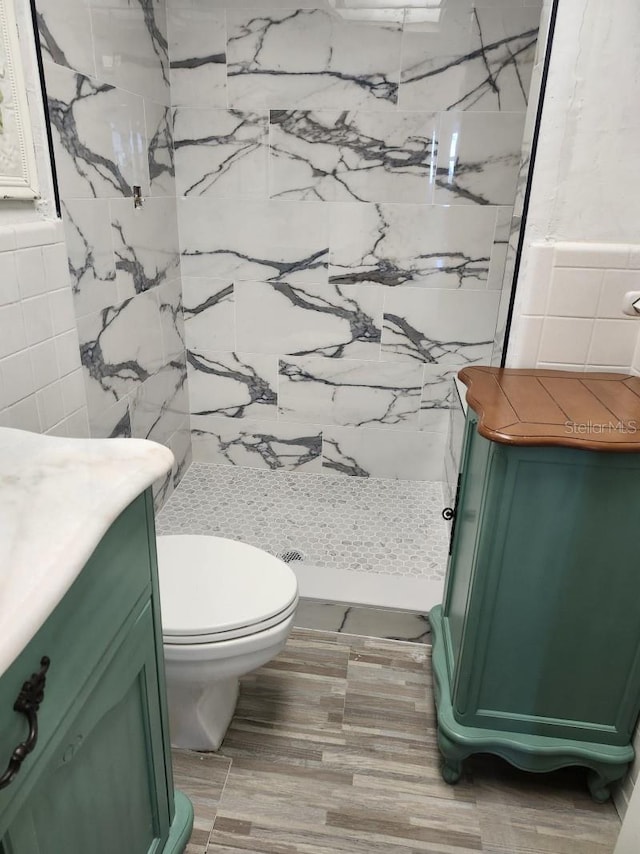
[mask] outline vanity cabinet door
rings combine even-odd
[[[162,849],[169,833],[170,809],[164,757],[156,658],[151,607],[148,603],[131,630],[121,637],[117,651],[95,689],[67,730],[56,751],[0,844],[1,854],[145,854]]]

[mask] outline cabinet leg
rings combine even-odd
[[[463,766],[462,760],[444,758],[441,767],[441,775],[443,779],[447,784],[452,785],[456,784],[460,779],[462,774]]]
[[[612,780],[606,775],[597,771],[593,770],[588,772],[587,782],[592,799],[597,803],[604,803],[609,800],[611,793],[611,784]]]

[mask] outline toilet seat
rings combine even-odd
[[[279,559],[251,545],[220,537],[196,535],[166,535],[157,537],[159,579],[164,643],[170,645],[212,644],[256,634],[286,621],[295,611],[298,601],[297,579],[290,567]]]

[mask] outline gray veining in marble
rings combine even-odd
[[[236,284],[235,297],[238,346],[241,350],[279,354],[329,356],[335,358],[345,357],[378,360],[380,352],[383,297],[380,287],[293,284],[287,281],[277,282],[240,282]]]
[[[432,182],[435,166],[435,138],[437,115],[427,113],[386,113],[334,111],[272,110],[270,116],[271,184],[271,198],[303,199],[405,202],[425,203],[431,201]]]
[[[251,419],[233,420],[213,416],[196,414],[191,416],[193,448],[198,459],[219,465],[247,466],[251,468],[288,471],[320,471],[322,463],[322,432],[313,425],[302,425],[271,421],[258,421]]]
[[[496,218],[495,208],[475,209],[458,207],[393,205],[389,204],[363,205],[340,205],[339,216],[332,217],[330,243],[330,281],[339,284],[364,282],[381,284],[393,288],[408,285],[414,286],[463,288],[483,286],[487,279]]]
[[[377,109],[393,109],[397,101],[402,30],[400,26],[392,24],[373,26],[345,19],[322,9],[279,9],[273,7],[263,14],[256,10],[230,9],[227,14],[228,36],[227,47],[229,100],[234,108],[248,109],[265,108],[333,108],[337,100],[347,109],[370,107]]]
[[[148,159],[150,186],[151,195],[165,195],[174,196],[176,191],[175,176],[175,161],[172,113],[170,107],[145,101],[145,116],[148,144]]]
[[[228,278],[252,280],[326,281],[328,257],[328,210],[321,203],[235,200],[219,200],[208,196],[183,198],[179,206],[180,231],[183,237],[182,256],[182,271],[185,276]]]
[[[219,353],[201,353],[189,351],[187,355],[189,370],[190,398],[192,415],[210,415],[234,418],[252,417],[262,419],[277,419],[277,361],[276,357],[257,354]]]
[[[54,143],[59,181],[68,189],[64,195],[71,197],[132,196],[132,185],[139,184],[148,192],[148,167],[146,150],[135,142],[145,139],[143,102],[139,96],[117,89],[112,85],[100,82],[57,65],[50,64],[47,69],[48,106],[51,123],[54,130]]]
[[[268,124],[266,113],[241,112],[236,110],[214,110],[179,107],[175,113],[175,153],[178,170],[178,193],[184,196],[212,195],[218,197],[251,198],[265,198],[267,194],[267,158]]]
[[[522,111],[526,109],[529,85],[533,65],[538,28],[539,9],[522,7],[509,9],[462,6],[444,11],[458,13],[444,20],[441,31],[429,33],[408,30],[405,34],[399,104],[404,109],[474,110],[483,111]]]
[[[309,357],[281,358],[278,399],[280,416],[283,420],[359,427],[374,426],[389,428],[409,428],[417,423],[421,395],[422,366],[413,364],[373,363],[358,360]]]
[[[382,340],[382,359],[400,361],[413,360],[444,365],[461,366],[489,358],[496,324],[499,295],[496,291],[456,290],[427,290],[408,288],[395,290],[386,300]]]

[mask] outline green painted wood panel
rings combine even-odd
[[[0,791],[0,835],[34,784],[40,761],[46,761],[61,736],[60,728],[64,720],[91,689],[101,661],[113,654],[108,649],[126,621],[131,625],[151,593],[151,563],[149,553],[145,497],[140,495],[114,523],[60,604],[28,646],[0,680],[0,765],[7,760],[16,744],[25,738],[27,730],[24,717],[13,711],[13,704],[22,684],[39,666],[40,658],[45,654],[51,658],[44,700],[39,713],[39,741],[35,751],[26,759],[16,780],[7,788]]]
[[[0,854],[121,854],[182,854],[193,824],[193,809],[187,798],[177,792],[177,808],[174,799],[167,714],[152,497],[149,489],[121,514],[98,546],[81,574],[42,629],[0,680],[0,763],[26,737],[26,720],[11,709],[22,682],[37,670],[42,654],[51,658],[44,700],[39,713],[39,743],[12,784],[0,792]]]
[[[640,529],[640,455],[599,453],[574,449],[512,446],[489,442],[477,434],[474,414],[469,412],[456,534],[449,566],[441,629],[442,655],[448,663],[452,715],[462,730],[557,738],[560,752],[562,740],[628,748],[640,707],[640,566],[635,536]]]
[[[640,574],[637,570],[637,552],[630,532],[640,530],[640,503],[637,499],[640,463],[634,455],[616,455],[558,448],[501,448],[496,451],[506,462],[495,501],[489,506],[479,554],[484,583],[470,603],[467,619],[472,642],[465,651],[465,679],[470,686],[467,704],[457,706],[459,721],[483,727],[498,725],[505,729],[615,744],[627,744],[640,704],[640,626],[636,603],[640,595]]]
[[[8,850],[33,854],[114,854],[118,852],[153,852],[169,835],[168,813],[157,809],[157,790],[164,785],[164,768],[149,767],[148,756],[163,756],[158,703],[148,703],[158,692],[151,608],[148,604],[133,629],[126,633],[120,648],[80,713],[66,731],[57,749],[40,776],[36,787],[7,832],[4,843]]]
[[[476,555],[482,515],[486,506],[485,497],[492,445],[476,433],[476,418],[470,417],[467,421],[463,441],[463,448],[454,535],[449,563],[445,592],[445,621],[447,628],[450,678],[454,681],[462,646],[469,598],[476,564]]]

